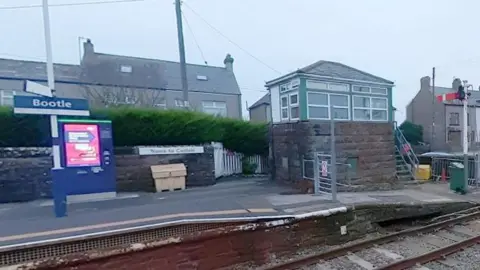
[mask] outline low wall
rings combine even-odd
[[[115,150],[117,181],[117,191],[122,192],[155,192],[154,183],[151,175],[150,166],[163,164],[182,163],[186,165],[188,174],[186,181],[187,186],[203,186],[215,184],[214,163],[213,151],[213,146],[204,146],[204,153],[192,154],[171,154],[139,156],[136,147],[116,148]],[[50,170],[52,166],[51,148],[0,148],[0,203],[27,201],[44,198],[51,198],[51,181]]]

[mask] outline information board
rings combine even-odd
[[[64,124],[65,140],[65,149],[66,163],[67,167],[99,166],[101,165],[100,153],[99,136],[98,126],[95,124]]]

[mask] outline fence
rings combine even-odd
[[[214,148],[215,172],[215,176],[216,178],[238,174],[242,174],[243,170],[242,162],[243,154],[234,152],[228,150],[223,147],[222,143],[211,143]],[[268,163],[267,158],[259,155],[247,157],[247,159],[250,164],[254,164],[255,168],[255,174],[264,174],[268,173]]]
[[[450,178],[450,174],[449,167],[455,163],[459,163],[463,165],[464,161],[463,157],[433,157],[431,163],[432,180],[437,181],[441,181],[444,177],[447,182]],[[479,188],[480,166],[480,160],[478,154],[474,156],[469,156],[468,163],[468,185],[474,187]]]

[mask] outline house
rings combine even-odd
[[[84,52],[80,65],[54,64],[55,88],[58,96],[64,97],[88,99],[91,107],[131,106],[142,107],[155,107],[159,109],[170,109],[184,106],[180,70],[180,64],[176,62],[100,53],[95,51],[94,46],[90,39],[83,44]],[[219,67],[191,64],[187,64],[187,77],[189,93],[189,104],[191,108],[208,113],[234,118],[242,119],[241,93],[233,71],[233,58],[228,54],[224,61],[225,67]],[[45,84],[47,80],[45,63],[7,59],[0,59],[0,105],[13,105],[13,95],[29,95],[22,91],[24,80],[30,80]]]
[[[394,82],[337,62],[319,61],[308,66],[267,82],[265,86],[269,89],[272,126],[270,150],[276,180],[295,184],[312,182],[298,181],[305,178],[306,162],[314,160],[315,154],[330,161],[332,151],[330,143],[330,121],[333,117],[336,137],[335,148],[339,173],[350,168],[349,174],[355,185],[372,187],[384,184],[397,176],[396,165],[396,142],[394,138],[392,94]],[[345,177],[337,181],[345,181]]]
[[[271,122],[271,117],[270,98],[270,94],[268,93],[261,98],[251,106],[247,109],[249,110],[250,121],[255,122]]]
[[[463,105],[459,100],[439,102],[436,100],[436,96],[452,92],[456,92],[460,83],[458,79],[454,80],[451,87],[441,87],[435,86],[434,92],[431,83],[431,78],[427,76],[420,79],[420,89],[414,97],[406,107],[406,120],[423,127],[423,140],[430,145],[431,151],[436,151],[457,152],[462,150],[462,135],[461,131],[463,124]],[[468,112],[467,117],[469,148],[477,148],[480,125],[480,103],[476,102],[480,99],[480,92],[476,91],[472,91],[468,104]]]

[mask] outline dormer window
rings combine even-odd
[[[197,75],[197,80],[206,81],[208,80],[207,76],[201,75]]]
[[[126,73],[131,73],[132,71],[132,66],[128,65],[121,65],[120,70],[121,72]]]

